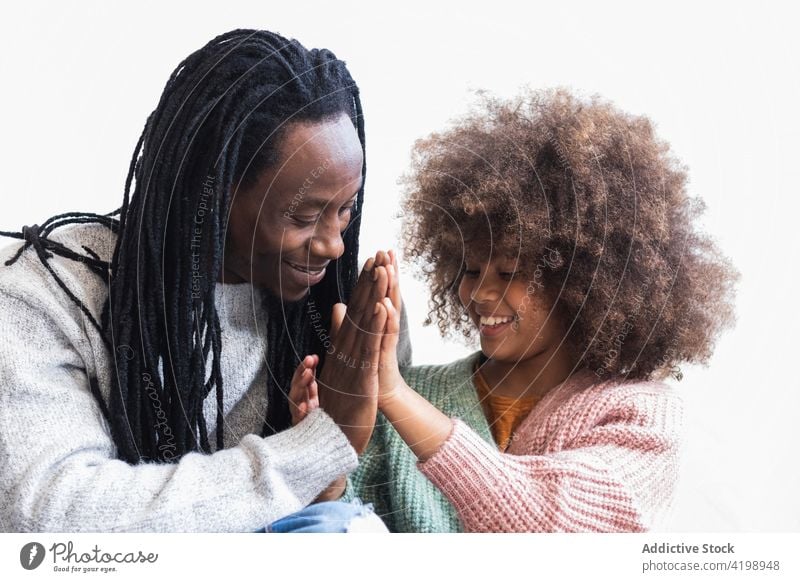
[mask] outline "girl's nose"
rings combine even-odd
[[[477,303],[481,303],[489,301],[498,301],[502,296],[502,290],[490,276],[483,276],[477,280],[470,294],[472,302]]]

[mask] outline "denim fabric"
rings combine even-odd
[[[351,530],[351,525],[357,522],[361,524],[369,524],[365,527],[358,526],[358,531],[387,531],[378,517],[374,515],[371,504],[364,505],[357,499],[352,502],[332,501],[313,504],[295,513],[289,515],[274,522],[259,532],[286,533],[345,533]]]

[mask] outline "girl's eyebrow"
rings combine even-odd
[[[483,258],[476,254],[472,254],[468,252],[464,254],[463,262],[466,263],[468,262],[473,263],[480,263],[485,262]]]

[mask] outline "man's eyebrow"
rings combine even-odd
[[[331,200],[327,199],[312,197],[306,197],[301,200],[299,205],[316,208],[323,208],[331,204]],[[348,201],[350,201],[356,198],[358,194],[356,191]]]

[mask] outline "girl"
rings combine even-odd
[[[418,143],[406,203],[406,251],[421,264],[432,293],[432,312],[443,335],[453,332],[480,339],[480,351],[450,364],[400,369],[393,354],[399,327],[400,302],[396,276],[382,305],[388,316],[380,363],[379,419],[375,434],[347,491],[371,502],[393,531],[594,532],[646,531],[660,526],[673,498],[679,462],[681,403],[672,388],[661,381],[669,376],[680,379],[679,363],[707,363],[718,333],[731,323],[734,270],[693,223],[702,206],[686,194],[686,174],[645,118],[629,115],[600,99],[582,100],[562,91],[526,93],[511,101],[491,100],[446,131]],[[375,263],[397,268],[393,256]]]

